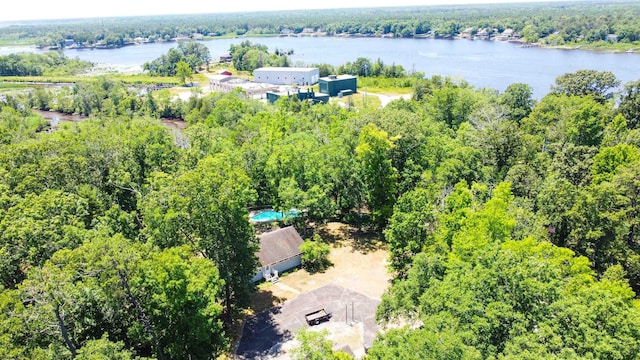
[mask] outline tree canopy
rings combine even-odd
[[[0,29],[0,39],[11,42],[32,42],[43,47],[63,47],[71,45],[90,47],[117,47],[142,41],[153,42],[187,38],[196,39],[224,36],[254,36],[300,34],[310,30],[318,34],[364,36],[381,36],[403,38],[446,38],[475,36],[484,31],[492,38],[498,38],[508,29],[522,41],[555,46],[586,46],[599,49],[636,49],[640,38],[638,19],[640,8],[636,1],[618,0],[541,4],[537,3],[495,4],[467,6],[428,6],[282,11],[266,13],[258,12],[175,15],[168,15],[149,17],[121,17],[105,18],[98,22],[92,20],[54,21],[7,26]]]
[[[612,98],[614,93],[609,90],[615,89],[620,83],[612,72],[606,71],[584,70],[580,70],[574,73],[563,74],[557,78],[553,87],[553,91],[564,94],[568,96],[585,96],[590,95],[599,102],[603,102]]]
[[[71,59],[66,56],[60,51],[50,51],[42,54],[22,53],[18,53],[0,56],[0,76],[30,76],[53,75],[74,75],[90,68],[93,65],[89,62],[76,59]]]
[[[410,78],[416,89],[412,100],[396,100],[383,108],[370,105],[343,107],[334,103],[315,105],[295,99],[266,104],[239,91],[193,96],[187,100],[174,99],[169,90],[141,91],[108,77],[77,83],[68,88],[29,88],[0,95],[0,358],[119,358],[212,359],[230,350],[233,322],[251,301],[258,243],[247,209],[268,207],[281,211],[299,209],[301,215],[292,220],[308,235],[323,222],[340,221],[358,227],[358,234],[381,236],[388,250],[393,282],[378,309],[378,319],[396,328],[380,333],[369,353],[369,358],[635,358],[640,349],[637,293],[640,289],[640,190],[640,139],[634,114],[634,83],[627,84],[614,101],[608,101],[617,79],[592,71],[594,86],[574,92],[576,73],[561,76],[558,84],[572,83],[535,102],[527,84],[513,84],[504,93],[471,87],[467,82],[438,76]],[[33,108],[88,115],[81,122],[52,124],[39,117]],[[327,343],[307,333],[304,351],[324,357]],[[158,118],[171,116],[184,119],[185,130],[168,129]],[[326,247],[307,241],[311,256],[326,254]],[[358,67],[369,72],[369,64],[359,58]]]
[[[285,67],[289,66],[290,62],[286,54],[275,53],[270,53],[265,45],[253,43],[250,41],[244,41],[237,45],[231,45],[229,51],[232,57],[233,65],[237,70],[252,71],[258,68],[271,66],[280,67]]]
[[[143,69],[153,75],[168,76],[179,76],[184,84],[184,79],[189,77],[187,67],[192,71],[196,71],[200,66],[206,66],[211,59],[209,49],[203,44],[193,41],[179,43],[178,46],[170,49],[167,54],[163,54],[158,58],[143,65]]]

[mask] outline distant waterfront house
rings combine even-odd
[[[232,55],[228,54],[224,54],[226,55],[221,55],[219,58],[219,62],[231,62],[232,60]]]
[[[481,29],[480,28],[476,34],[475,38],[481,40],[489,40],[489,38],[490,34],[488,30],[484,28]]]
[[[297,267],[301,264],[301,255],[300,246],[304,241],[293,226],[289,226],[281,229],[260,235],[260,248],[257,255],[260,264],[251,282],[257,282],[263,279],[269,280],[274,277],[277,278],[279,274],[287,270]]]
[[[257,82],[267,83],[277,85],[291,85],[295,84],[300,85],[312,85],[318,82],[319,78],[319,68],[307,68],[285,67],[264,67],[253,70],[254,80]]]
[[[190,36],[182,34],[181,34],[172,39],[172,40],[178,42],[183,42],[191,40]]]
[[[500,41],[507,41],[511,39],[514,33],[513,29],[507,28],[509,29],[506,29],[496,38]]]
[[[474,30],[474,28],[472,27],[468,27],[461,31],[459,36],[462,38],[471,38],[472,34]]]

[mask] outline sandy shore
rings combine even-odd
[[[114,74],[119,74],[130,75],[143,73],[143,68],[139,65],[126,65],[114,64],[100,63],[96,63],[93,67],[86,72],[83,76],[96,76]]]

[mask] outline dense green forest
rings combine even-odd
[[[142,41],[166,41],[179,37],[254,36],[302,33],[306,31],[325,33],[329,35],[343,34],[365,36],[417,37],[425,36],[434,37],[475,36],[485,30],[489,36],[497,37],[507,29],[512,29],[518,39],[529,42],[560,46],[565,45],[586,45],[596,48],[628,48],[640,43],[640,4],[634,1],[586,1],[582,2],[565,2],[517,4],[407,7],[386,8],[234,13],[205,15],[199,14],[175,16],[105,18],[23,23],[0,28],[0,40],[6,43],[24,43],[60,47],[69,46],[68,40],[80,46],[115,47]]]
[[[70,75],[75,75],[90,68],[93,65],[89,62],[68,58],[61,52],[50,51],[42,54],[18,53],[4,56],[0,56],[0,76],[41,76]]]
[[[179,72],[179,68],[178,64],[182,62],[188,65],[191,71],[197,71],[200,66],[206,66],[211,59],[210,52],[206,46],[195,41],[182,42],[175,48],[171,48],[167,53],[152,61],[146,62],[143,66],[144,70],[153,76],[174,76]]]
[[[475,89],[464,82],[441,77],[415,80],[413,100],[395,100],[384,108],[313,105],[293,99],[270,105],[248,98],[240,91],[176,99],[167,90],[142,92],[108,77],[66,88],[37,88],[2,92],[0,102],[0,357],[11,359],[89,359],[104,358],[211,359],[230,350],[232,319],[250,302],[257,244],[254,227],[248,221],[248,207],[267,205],[280,210],[305,209],[297,225],[339,220],[382,235],[388,247],[394,280],[377,311],[379,322],[411,325],[379,334],[367,357],[373,359],[478,358],[596,358],[635,359],[640,351],[640,185],[640,81],[626,84],[620,92],[612,92],[619,83],[611,73],[586,70],[560,76],[549,94],[536,103],[527,84],[513,84],[503,93]],[[32,108],[90,115],[86,121],[50,127]],[[189,125],[181,133],[162,126],[158,117],[180,117]]]

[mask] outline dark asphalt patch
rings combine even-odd
[[[251,359],[257,359],[266,357],[276,354],[279,350],[281,344],[293,339],[297,330],[304,326],[308,326],[305,320],[305,314],[324,308],[333,314],[329,322],[347,322],[351,322],[362,323],[364,330],[364,346],[371,345],[379,328],[375,321],[375,312],[380,301],[366,296],[338,285],[330,284],[307,293],[298,295],[296,298],[251,317],[245,322],[241,339],[236,354],[242,358]]]

